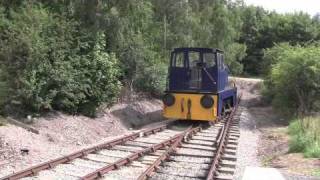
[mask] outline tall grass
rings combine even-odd
[[[297,119],[290,123],[289,129],[289,133],[291,136],[290,143],[289,141],[290,152],[302,152],[307,157],[312,157],[319,158],[320,156],[320,116],[316,117],[308,117],[300,119]]]

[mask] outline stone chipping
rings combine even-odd
[[[235,174],[235,179],[240,180],[242,177],[246,166],[261,166],[258,156],[257,147],[258,149],[259,132],[255,127],[255,122],[248,111],[247,108],[244,107],[241,114],[240,119],[241,119],[240,124],[240,135],[238,147],[237,152],[237,168]]]
[[[165,135],[167,138],[174,136],[182,131],[175,131],[169,130],[169,133],[163,133],[167,130],[154,134],[147,137],[140,137],[132,141],[128,141],[122,145],[117,145],[109,149],[100,150],[94,153],[91,153],[82,158],[78,158],[73,160],[68,163],[64,164],[60,164],[53,168],[48,170],[42,171],[36,176],[28,178],[30,179],[78,179],[95,171],[103,167],[105,167],[123,158],[126,158],[134,153],[145,149],[145,147],[149,147],[156,143],[162,142]],[[117,170],[108,173],[104,179],[135,179],[139,175],[162,154],[165,150],[160,149],[155,152],[140,158],[139,161],[134,161],[131,166],[127,167],[123,167]],[[148,141],[148,143],[144,143],[143,141]]]
[[[162,104],[161,100],[152,99],[143,97],[125,102],[120,102],[109,108],[102,107],[96,118],[90,118],[79,115],[69,115],[59,112],[51,112],[38,118],[34,117],[34,122],[31,126],[39,131],[39,134],[35,134],[15,125],[7,124],[0,127],[0,178],[13,173],[30,167],[71,153],[90,146],[104,142],[126,134],[132,133],[131,128],[133,127],[138,128],[146,124],[150,127],[158,126],[160,124],[154,125],[160,121],[164,122],[161,114]],[[21,149],[28,149],[30,153],[26,154],[21,153]]]
[[[161,173],[156,173],[155,175],[150,178],[150,180],[199,180],[199,178],[195,178],[185,177],[173,175],[169,175]]]

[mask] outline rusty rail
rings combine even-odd
[[[0,180],[16,180],[24,177],[37,175],[36,174],[39,172],[48,169],[50,169],[60,164],[66,163],[78,158],[82,157],[90,153],[92,153],[98,151],[102,149],[110,148],[116,145],[122,144],[127,141],[136,139],[136,138],[140,137],[141,133],[145,136],[159,132],[167,128],[168,124],[166,124],[158,127],[154,128],[147,129],[142,131],[130,134],[105,143],[81,150],[63,157],[52,160],[32,167],[2,178],[0,178]]]
[[[170,154],[176,151],[176,150],[180,145],[184,138],[189,138],[194,134],[197,132],[198,132],[202,129],[199,127],[195,128],[193,128],[188,130],[185,134],[184,136],[180,136],[170,147],[170,148],[163,153],[159,158],[144,171],[137,179],[140,180],[144,180],[151,176],[152,173],[159,167],[162,162],[168,158]]]
[[[234,116],[238,108],[241,97],[242,96],[239,96],[237,105],[236,106],[228,117],[224,126],[221,133],[222,133],[220,138],[219,136],[220,141],[219,141],[217,149],[209,171],[207,176],[206,180],[214,180],[215,178],[215,174],[217,170],[219,163],[223,154],[223,152],[228,140],[228,135],[231,124]]]
[[[103,174],[105,174],[115,169],[117,169],[121,166],[125,165],[141,157],[146,154],[154,152],[159,149],[163,148],[168,145],[177,143],[179,139],[183,138],[186,133],[190,131],[191,127],[190,128],[179,134],[178,134],[171,138],[154,145],[143,150],[141,150],[132,154],[127,157],[121,159],[112,164],[110,164],[95,171],[85,176],[81,177],[82,180],[90,180],[99,178],[103,176]]]

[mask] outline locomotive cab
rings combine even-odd
[[[228,69],[225,65],[223,51],[218,49],[202,48],[176,48],[171,54],[170,64],[168,70],[168,77],[167,86],[163,100],[164,106],[163,113],[165,117],[169,118],[194,120],[215,121],[225,110],[225,109],[233,106],[236,100],[236,88],[228,87]]]

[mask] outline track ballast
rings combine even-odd
[[[233,179],[233,175],[236,168],[236,154],[238,139],[240,135],[238,127],[239,125],[239,113],[236,106],[231,113],[219,122],[211,126],[205,128],[200,125],[195,127],[190,127],[182,131],[170,129],[165,125],[131,134],[103,144],[82,150],[78,152],[44,163],[2,178],[6,180],[17,179],[89,179],[126,180],[145,179],[158,180],[162,179],[169,180],[190,180],[205,179],[209,180],[214,179],[228,180]]]

